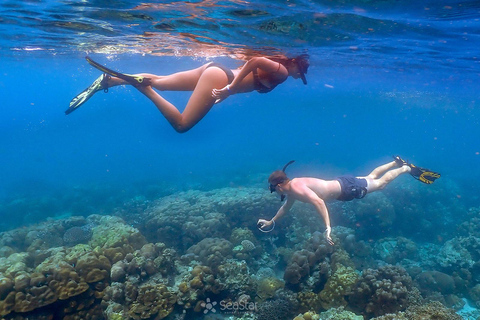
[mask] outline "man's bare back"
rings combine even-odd
[[[290,196],[294,197],[298,200],[304,202],[309,199],[302,200],[302,197],[296,197],[297,189],[299,194],[303,188],[308,188],[314,192],[318,197],[325,201],[334,200],[340,196],[341,192],[341,188],[340,184],[338,180],[325,180],[316,178],[306,177],[299,178],[295,178],[290,181],[291,185],[291,191]]]

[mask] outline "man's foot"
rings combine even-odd
[[[79,107],[95,94],[97,92],[103,89],[106,93],[108,90],[108,80],[112,77],[104,73],[98,78],[86,89],[79,94],[71,100],[69,107],[65,112],[66,115],[68,115]]]
[[[416,179],[424,183],[428,184],[432,184],[435,180],[441,176],[440,174],[429,170],[430,169],[421,168],[409,163],[408,165],[411,169],[410,174]]]
[[[407,165],[407,161],[403,160],[400,156],[396,155],[398,156],[393,156],[394,160],[396,163],[398,167],[403,167],[401,166]]]

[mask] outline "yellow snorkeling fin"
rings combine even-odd
[[[416,165],[410,164],[409,165],[411,169],[411,170],[410,174],[416,179],[426,184],[431,184],[437,179],[441,177],[439,173],[431,171],[431,170],[415,166]]]
[[[121,73],[108,68],[91,59],[89,56],[86,56],[86,59],[89,64],[103,72],[112,76],[122,79],[126,81],[130,84],[134,86],[140,86],[144,85],[146,86],[151,84],[150,78],[146,78],[141,76],[137,76],[128,74]]]

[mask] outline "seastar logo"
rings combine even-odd
[[[215,301],[211,301],[210,298],[207,298],[206,301],[201,303],[201,307],[205,308],[206,309],[202,312],[205,314],[206,314],[210,311],[214,313],[216,312],[216,309],[213,307],[218,303]]]

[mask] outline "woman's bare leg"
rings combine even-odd
[[[135,74],[135,76],[141,76],[146,78],[150,78],[152,87],[158,90],[165,91],[193,91],[200,77],[205,70],[209,64],[206,64],[198,68],[186,71],[175,73],[170,75],[162,76],[146,73]],[[108,81],[108,88],[121,85],[130,85],[127,81],[115,77],[111,77]]]
[[[189,71],[182,76],[178,74],[170,76],[170,79],[162,78],[154,79],[155,85],[149,86],[140,86],[136,88],[149,98],[177,132],[183,133],[188,131],[204,117],[215,103],[215,98],[211,95],[214,88],[222,88],[228,84],[228,78],[224,71],[215,67],[211,68],[205,68],[201,73],[193,88],[193,92],[182,114],[174,105],[173,105],[156,92],[152,87],[162,90],[176,88],[176,90],[188,90],[193,84],[195,78],[195,74]],[[187,79],[184,80],[185,84],[180,84],[182,77]],[[191,71],[201,71],[201,68]]]

